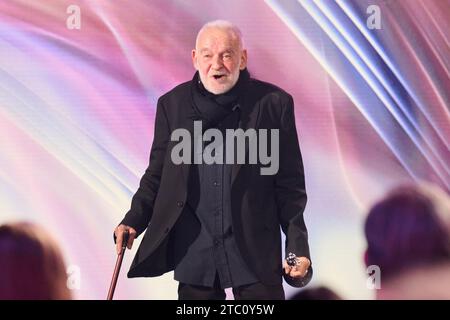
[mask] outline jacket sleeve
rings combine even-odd
[[[286,237],[285,250],[286,255],[290,252],[294,253],[297,257],[304,256],[311,260],[309,250],[307,229],[304,220],[303,214],[307,201],[303,163],[296,130],[294,111],[294,106],[292,96],[288,95],[281,109],[279,151],[280,163],[278,172],[275,178],[275,189],[279,220],[283,231]],[[311,266],[306,278],[303,283],[295,286],[303,286],[310,280],[312,273]]]
[[[125,216],[121,223],[132,227],[136,230],[138,236],[147,228],[153,213],[153,208],[158,191],[162,174],[167,147],[170,137],[170,131],[168,121],[161,98],[158,101],[155,119],[154,136],[150,154],[149,165],[141,179],[139,187],[137,191],[132,198],[131,207]]]

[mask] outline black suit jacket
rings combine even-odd
[[[264,284],[280,284],[282,272],[280,225],[286,236],[285,251],[310,258],[306,227],[304,222],[303,213],[307,201],[302,160],[296,130],[292,96],[281,89],[271,84],[250,78],[247,90],[238,101],[241,108],[241,116],[239,127],[245,130],[249,128],[260,129],[279,129],[279,150],[280,160],[278,173],[274,175],[260,175],[261,164],[233,164],[232,169],[232,180],[231,195],[233,228],[237,244],[247,264]],[[174,269],[171,253],[171,231],[174,227],[183,228],[183,212],[186,201],[190,164],[175,165],[171,160],[171,150],[179,142],[170,140],[171,132],[178,128],[185,128],[193,133],[191,82],[186,82],[176,87],[158,99],[156,115],[154,138],[151,150],[149,165],[132,200],[131,208],[121,223],[135,228],[139,236],[146,229],[144,236],[128,273],[128,277],[157,276]],[[311,267],[306,278],[298,281],[286,278],[291,285],[304,286],[312,277]]]

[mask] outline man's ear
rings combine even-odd
[[[197,60],[196,51],[194,48],[192,51],[192,62],[195,69],[198,70],[197,64]]]
[[[242,51],[242,52],[240,64],[239,69],[242,70],[246,68],[247,66],[247,50],[245,49],[243,50]]]

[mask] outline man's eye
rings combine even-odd
[[[210,55],[204,55],[204,58],[210,58],[212,56]]]
[[[229,59],[227,58],[231,58],[231,55],[224,55],[224,58]]]

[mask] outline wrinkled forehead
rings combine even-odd
[[[221,28],[207,28],[200,31],[197,37],[196,46],[196,50],[200,51],[206,49],[231,49],[236,51],[240,49],[240,39],[238,35],[231,29]]]

